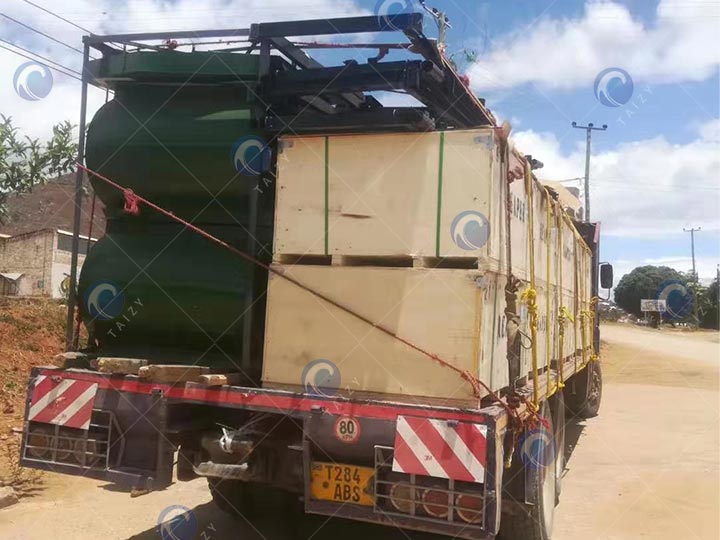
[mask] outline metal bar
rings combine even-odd
[[[374,109],[338,113],[331,116],[308,110],[293,116],[268,116],[265,121],[265,129],[272,132],[282,131],[291,123],[294,133],[336,133],[359,130],[366,132],[386,130],[399,131],[432,131],[435,127],[433,120],[428,114],[427,109],[409,107],[385,108],[381,107]]]
[[[74,322],[75,308],[77,301],[77,270],[80,234],[82,194],[84,171],[79,167],[76,174],[75,191],[75,199],[70,276],[70,285],[68,299],[65,342],[67,351],[76,350],[78,345],[74,330]],[[83,53],[83,62],[81,92],[81,100],[79,130],[78,152],[77,163],[83,163],[85,155],[85,140],[86,122],[88,77],[86,71],[89,58],[89,44],[85,42]]]
[[[270,40],[275,48],[281,52],[291,60],[306,69],[317,68],[323,68],[324,66],[309,56],[300,48],[284,37],[275,37]],[[347,93],[342,95],[342,98],[346,100],[352,107],[359,107],[365,102],[365,98],[363,94],[359,93]]]
[[[83,37],[83,42],[90,45],[112,42],[117,43],[127,43],[131,41],[161,40],[172,39],[187,39],[213,37],[227,37],[248,36],[250,31],[247,27],[238,29],[201,30],[195,31],[175,31],[148,33],[141,33],[98,35],[93,34]]]
[[[374,66],[368,65],[336,66],[318,69],[313,69],[278,72],[273,75],[272,81],[265,85],[265,95],[270,98],[277,96],[311,95],[321,93],[339,93],[359,91],[388,90],[401,90],[411,88],[417,88],[420,84],[421,60],[380,63]]]
[[[422,33],[422,25],[423,15],[420,13],[394,14],[389,22],[384,17],[372,16],[309,20],[289,22],[263,23],[251,25],[249,37],[253,40],[257,40],[265,38],[292,36],[327,35],[373,32],[394,32],[398,31]]]

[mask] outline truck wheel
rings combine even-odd
[[[602,395],[602,373],[600,361],[592,361],[584,370],[577,374],[569,381],[565,388],[565,401],[569,410],[574,416],[585,419],[594,417],[598,415],[601,403]]]
[[[555,448],[556,456],[555,465],[556,487],[556,504],[558,504],[561,491],[562,478],[565,468],[565,410],[564,393],[558,390],[550,399],[550,405],[553,417],[553,421],[555,440]]]
[[[551,540],[556,502],[556,478],[557,470],[555,462],[558,454],[552,440],[546,447],[547,453],[542,452],[533,459],[527,459],[527,452],[523,451],[524,444],[518,444],[519,448],[515,449],[514,464],[511,470],[505,472],[512,474],[513,470],[525,475],[525,483],[526,499],[535,503],[526,505],[524,501],[502,501],[502,514],[499,533],[497,538],[503,540]],[[540,406],[540,415],[549,421],[551,437],[554,437],[553,418],[547,399]],[[515,460],[521,461],[521,466]]]
[[[208,484],[214,503],[224,512],[235,517],[243,515],[247,516],[252,514],[254,510],[250,493],[249,487],[247,482],[218,478],[208,477]]]
[[[266,485],[236,480],[208,477],[208,484],[214,502],[222,511],[232,516],[249,518],[258,516],[264,512],[275,513],[278,508],[282,507],[284,515],[288,515],[294,508],[291,503],[296,500],[291,494],[278,488]]]

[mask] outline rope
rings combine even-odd
[[[247,261],[293,284],[303,290],[375,328],[443,366],[454,371],[471,385],[475,394],[479,398],[481,394],[481,388],[485,390],[490,397],[504,408],[512,416],[518,417],[517,413],[483,382],[473,374],[454,365],[435,354],[413,343],[380,324],[375,322],[322,293],[317,291],[277,269],[253,257],[234,247],[187,221],[153,203],[94,171],[78,163],[79,168],[125,194],[125,208],[132,213],[135,209],[139,214],[139,204],[141,203],[181,224],[212,242],[221,246]]]
[[[531,351],[533,378],[533,404],[537,407],[539,404],[539,385],[537,343],[538,323],[537,290],[536,292],[535,273],[534,226],[534,205],[533,196],[532,173],[530,164],[526,163],[525,171],[526,187],[528,203],[528,233],[529,263],[530,284],[529,288],[522,293],[521,298],[527,303],[532,344]]]
[[[552,358],[551,341],[550,322],[551,318],[550,297],[551,267],[551,220],[552,222],[551,199],[550,194],[547,188],[543,187],[546,198],[546,227],[545,231],[546,251],[546,319],[545,327],[546,335],[546,376],[547,380],[546,397],[549,398],[554,392],[554,388],[551,392],[551,370]]]
[[[559,304],[558,323],[559,338],[558,371],[558,386],[561,390],[565,386],[564,377],[564,347],[565,325],[567,315],[572,321],[572,315],[564,305],[563,271],[564,249],[562,212],[558,212],[556,219],[556,223],[558,231],[558,251],[559,255],[558,260],[558,275],[559,297],[558,306]]]

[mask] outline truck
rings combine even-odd
[[[421,12],[395,15],[262,23],[243,29],[85,36],[74,250],[77,257],[86,175],[104,207],[108,230],[89,252],[69,298],[67,346],[61,364],[33,368],[28,387],[20,463],[26,467],[105,480],[141,493],[204,477],[216,504],[230,514],[245,515],[262,495],[281,493],[302,505],[305,512],[469,539],[550,539],[565,463],[564,427],[569,416],[588,418],[598,414],[602,392],[597,306],[598,286],[612,286],[612,267],[599,261],[599,225],[581,219],[575,197],[561,186],[541,183],[534,173],[543,163],[513,147],[508,123],[501,125],[445,54],[443,44],[424,35]],[[107,89],[107,99],[85,128],[88,85]],[[402,43],[358,42],[369,35],[403,35]],[[405,106],[382,105],[389,92],[405,94]],[[339,43],[305,41],[335,35]],[[307,53],[316,49],[324,64]]]

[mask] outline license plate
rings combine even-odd
[[[312,499],[370,506],[374,505],[374,468],[321,462],[313,462],[311,469],[311,495]]]

